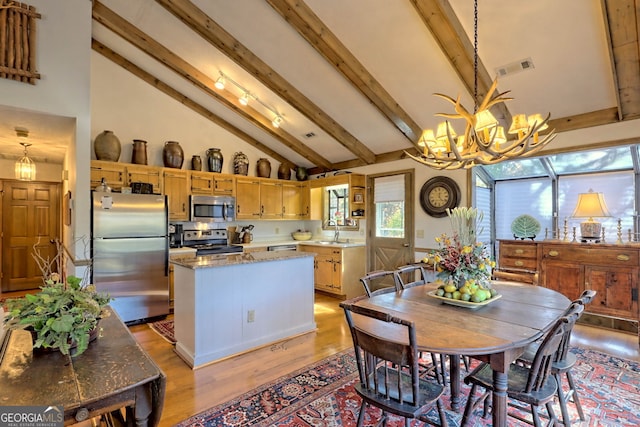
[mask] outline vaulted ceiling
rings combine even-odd
[[[431,94],[438,92],[461,98],[462,104],[472,109],[474,91],[481,100],[498,74],[498,90],[515,98],[493,114],[507,120],[516,113],[551,113],[551,126],[556,132],[640,118],[639,3],[633,0],[547,0],[516,2],[509,0],[478,0],[478,75],[476,92],[474,73],[474,3],[467,0],[143,0],[93,0],[93,50],[277,160],[322,170],[341,169],[403,158],[405,150],[413,150],[423,128],[437,126],[436,113],[451,112],[451,105]],[[213,85],[222,72],[228,80],[224,90],[216,89]],[[240,105],[241,88],[251,92],[249,106]],[[284,118],[278,129],[271,123],[276,113]]]

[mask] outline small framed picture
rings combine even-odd
[[[364,199],[363,198],[363,194],[361,193],[355,193],[354,196],[354,202],[357,203],[363,203]]]

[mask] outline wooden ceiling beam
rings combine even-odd
[[[271,124],[271,120],[249,106],[241,106],[238,102],[237,97],[230,92],[217,90],[214,86],[215,81],[173,53],[161,44],[134,26],[98,1],[94,0],[92,15],[93,19],[186,79],[201,90],[278,140],[283,144],[316,165],[330,170],[334,168],[330,162],[292,136],[281,128],[274,128]]]
[[[549,130],[554,129],[557,133],[619,122],[616,107],[605,109],[582,114],[555,119],[549,121]],[[383,153],[376,155],[376,163],[382,163],[400,160],[407,158],[404,150],[397,150],[389,152]],[[367,166],[357,159],[334,163],[335,170],[342,170],[359,167]],[[549,149],[545,149],[539,153],[542,155],[558,152],[558,150]],[[309,174],[317,174],[325,172],[318,168],[313,168],[309,170]],[[615,142],[616,145],[629,143],[633,143],[633,139]],[[601,146],[609,146],[613,142],[607,142]],[[575,150],[575,147],[570,147],[564,151]],[[594,148],[600,148],[594,144]]]
[[[475,84],[474,48],[473,43],[468,37],[462,25],[447,0],[410,0],[416,10],[456,72],[473,99]],[[493,80],[479,57],[478,60],[478,80],[476,104],[480,104],[491,87]],[[509,129],[513,117],[504,103],[500,103],[491,108],[491,112],[505,129]]]
[[[374,162],[375,155],[371,150],[292,85],[219,25],[189,0],[155,0],[161,5],[206,40],[213,45],[286,101],[359,158],[370,164]]]
[[[640,2],[633,0],[601,0],[605,26],[615,79],[614,83],[621,120],[640,117],[640,24],[639,20],[640,12]]]
[[[92,49],[157,89],[219,126],[268,155],[282,163],[293,163],[281,155],[243,131],[218,116],[217,115],[151,74],[145,71],[99,41],[92,38]]]
[[[404,135],[415,145],[421,136],[422,129],[416,122],[366,69],[364,65],[358,60],[302,0],[266,0],[270,5],[319,53],[345,77],[357,89]]]

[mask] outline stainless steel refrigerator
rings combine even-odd
[[[123,321],[129,323],[139,322],[146,319],[165,315],[169,313],[169,295],[168,258],[169,250],[168,227],[168,212],[166,196],[147,194],[129,194],[98,192],[92,192],[92,281],[100,292],[108,292],[114,299],[111,304]]]

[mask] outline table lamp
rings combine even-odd
[[[580,193],[576,207],[572,215],[575,218],[586,218],[588,219],[580,224],[581,234],[581,241],[585,242],[593,239],[596,243],[600,241],[602,226],[600,222],[594,221],[594,217],[611,217],[605,202],[603,193],[597,193],[590,189],[588,193]]]

